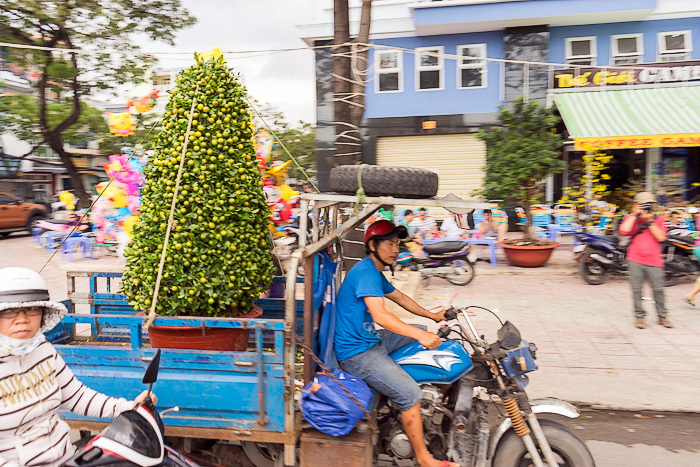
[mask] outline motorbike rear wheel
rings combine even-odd
[[[462,286],[468,285],[473,279],[475,274],[474,266],[467,258],[460,260],[454,260],[449,263],[456,270],[456,274],[447,275],[445,278],[452,284]]]
[[[584,253],[579,260],[579,267],[582,278],[590,285],[598,285],[602,284],[606,281],[608,272],[606,268],[598,262],[589,257],[595,252],[589,251]]]
[[[591,454],[583,440],[564,426],[551,420],[541,419],[540,424],[560,467],[595,467],[595,463]],[[500,467],[526,467],[531,465],[530,457],[520,437],[511,429],[501,439],[496,449],[492,465]]]

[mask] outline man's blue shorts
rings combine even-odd
[[[413,378],[390,357],[391,353],[404,346],[413,343],[415,339],[399,335],[386,330],[379,330],[381,342],[367,350],[340,362],[342,368],[354,376],[363,380],[370,386],[393,401],[403,413],[421,400],[423,391]],[[427,326],[420,325],[413,325],[425,331]]]

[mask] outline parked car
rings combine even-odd
[[[27,231],[31,233],[32,226],[40,220],[48,217],[48,210],[43,205],[26,202],[9,194],[4,192],[0,192],[0,236],[6,237],[13,232]]]

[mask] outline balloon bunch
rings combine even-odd
[[[263,178],[264,190],[267,196],[271,212],[271,220],[276,224],[286,224],[291,222],[295,210],[298,206],[299,198],[299,193],[287,184],[287,169],[292,162],[291,160],[285,162],[274,160],[277,154],[278,145],[268,131],[260,129],[256,133],[254,140],[257,159],[258,159]]]
[[[103,164],[108,177],[115,179],[109,184],[103,181],[96,186],[97,192],[102,195],[95,204],[92,212],[91,221],[97,230],[96,241],[101,243],[117,240],[119,232],[124,232],[128,235],[129,239],[133,238],[132,233],[133,226],[138,222],[138,215],[140,203],[140,190],[144,183],[143,166],[154,151],[148,151],[145,155],[140,158],[135,157],[129,158],[128,154],[116,154],[109,157],[110,164]]]

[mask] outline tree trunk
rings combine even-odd
[[[354,127],[351,118],[350,105],[348,101],[351,97],[351,61],[349,45],[339,45],[343,44],[349,44],[350,40],[349,29],[349,13],[348,0],[334,0],[334,24],[333,75],[335,142],[335,165],[354,164],[360,160],[361,141],[359,137],[359,127]]]
[[[82,178],[79,173],[69,154],[64,149],[60,136],[55,136],[53,135],[46,141],[52,149],[57,152],[63,165],[69,176],[75,192],[75,195],[78,199],[76,206],[77,209],[88,208],[91,204],[91,193],[86,190]]]
[[[81,110],[79,97],[80,87],[78,81],[78,67],[76,53],[71,54],[71,58],[74,74],[71,86],[73,107],[71,113],[67,118],[52,129],[49,128],[48,119],[46,111],[47,102],[46,89],[48,78],[48,69],[53,60],[52,51],[45,51],[46,61],[43,67],[42,74],[37,86],[39,101],[39,125],[42,136],[52,149],[57,152],[71,180],[78,201],[75,207],[82,208],[88,208],[91,203],[90,193],[86,190],[82,179],[69,155],[64,149],[61,134],[78,120]],[[49,47],[53,47],[59,39],[57,35],[49,42]],[[70,39],[66,37],[65,41],[71,47]]]
[[[355,65],[352,70],[353,80],[352,86],[353,100],[354,104],[351,108],[351,123],[360,129],[365,106],[366,71],[368,67],[368,55],[369,47],[364,45],[358,45],[354,50],[354,57]],[[363,0],[361,14],[360,27],[355,42],[359,44],[368,44],[371,24],[371,10],[372,0]]]

